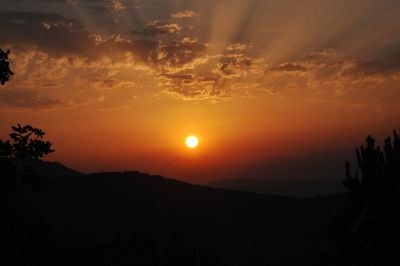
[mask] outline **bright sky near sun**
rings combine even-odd
[[[187,147],[191,149],[195,149],[199,144],[199,140],[197,136],[191,135],[192,136],[188,136],[185,140],[185,143]]]
[[[345,149],[351,149],[362,142],[367,133],[383,137],[399,126],[400,104],[400,27],[398,21],[400,1],[386,0],[269,0],[172,0],[103,0],[99,1],[69,0],[64,1],[2,0],[0,4],[0,48],[12,50],[11,66],[16,74],[10,83],[0,88],[0,137],[5,138],[12,124],[27,123],[43,129],[54,144],[56,151],[50,158],[83,171],[102,171],[135,169],[196,182],[201,182],[220,177],[265,176],[269,173],[265,166],[277,159],[316,154],[313,158]],[[182,144],[193,131],[201,139],[201,145],[192,151]],[[326,168],[320,167],[321,175],[330,175]]]

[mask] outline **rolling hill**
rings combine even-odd
[[[47,191],[29,193],[21,203],[23,216],[31,223],[33,245],[28,248],[40,265],[266,265],[311,265],[316,263],[317,251],[324,243],[323,232],[331,214],[340,199],[336,196],[303,199],[246,192],[237,192],[189,184],[175,180],[133,171],[129,172],[99,173],[84,175],[49,177]]]
[[[344,188],[342,184],[342,180],[336,179],[312,179],[290,180],[268,179],[240,178],[235,179],[226,179],[207,183],[206,185],[211,187],[231,190],[240,191],[245,191],[277,195],[297,197],[314,197],[320,195],[329,195],[342,193],[344,192]]]

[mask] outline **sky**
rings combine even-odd
[[[368,134],[375,135],[379,143],[400,125],[400,25],[398,21],[400,2],[393,0],[140,0],[0,0],[0,49],[11,49],[11,67],[15,74],[9,83],[0,87],[0,138],[5,139],[13,124],[30,124],[44,130],[57,151],[46,158],[84,172],[138,170],[196,183],[202,183],[217,179],[245,177],[272,178],[343,178],[345,161],[354,159],[353,149],[362,143]],[[184,146],[185,136],[195,134],[201,139],[198,148],[192,150]]]

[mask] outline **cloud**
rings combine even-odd
[[[16,71],[19,77],[15,82],[20,86],[31,88],[38,86],[56,87],[64,81],[72,82],[76,86],[83,86],[87,83],[85,79],[91,82],[88,87],[95,90],[116,89],[133,87],[132,81],[115,77],[117,74],[128,69],[143,71],[151,75],[161,76],[166,80],[165,85],[175,95],[197,98],[213,97],[224,94],[222,84],[224,79],[232,79],[243,76],[252,69],[253,59],[245,57],[242,53],[246,47],[242,45],[232,46],[226,55],[213,57],[219,59],[220,63],[213,67],[208,68],[216,71],[197,75],[196,68],[202,65],[214,64],[208,54],[208,44],[200,42],[198,39],[185,37],[179,39],[177,35],[182,28],[176,23],[166,24],[156,21],[146,25],[146,30],[141,32],[153,35],[151,39],[130,39],[117,34],[105,36],[88,32],[78,20],[68,19],[56,14],[16,12],[12,13],[2,12],[2,21],[8,24],[6,32],[0,38],[0,44],[12,44],[13,55],[18,59],[18,65]],[[176,77],[189,72],[193,77],[190,82],[188,78],[183,80]],[[172,39],[163,40],[157,35],[171,35]]]
[[[347,70],[344,74],[354,77],[379,76],[387,76],[396,75],[400,73],[400,46],[398,49],[382,56],[376,59],[363,61],[355,61]]]
[[[83,26],[79,21],[65,18],[61,15],[49,13],[13,12],[0,12],[0,21],[2,25],[2,33],[0,37],[0,44],[13,46],[26,49],[34,47],[54,56],[75,55],[90,57],[96,56],[93,50],[94,41],[88,32],[84,30]]]
[[[112,90],[117,90],[127,88],[133,88],[135,87],[136,83],[132,81],[122,80],[117,78],[111,77],[103,77],[105,78],[99,77],[95,77],[90,83],[90,88],[97,91]]]
[[[379,102],[377,95],[393,95],[395,87],[398,86],[397,76],[400,72],[400,59],[395,49],[388,53],[384,53],[374,59],[365,60],[362,58],[351,58],[344,56],[332,49],[311,53],[303,59],[284,63],[274,66],[270,66],[265,70],[262,84],[270,89],[278,92],[282,95],[300,94],[319,102],[332,103],[339,103],[354,106],[361,106],[375,104]]]
[[[163,24],[159,21],[155,21],[145,25],[144,29],[137,31],[139,30],[134,30],[133,29],[132,34],[137,35],[147,36],[164,35],[170,35],[178,33],[182,30],[182,27],[175,23],[165,24]]]
[[[132,39],[124,38],[117,34],[105,37],[101,35],[88,32],[79,21],[65,18],[62,16],[54,14],[35,13],[15,12],[0,12],[1,17],[0,21],[4,23],[4,30],[0,38],[0,45],[11,46],[15,48],[14,51],[23,50],[36,49],[45,53],[52,57],[59,58],[65,57],[82,59],[87,60],[102,60],[106,57],[114,60],[124,60],[124,58],[130,57],[134,60],[133,64],[145,64],[163,72],[176,71],[180,68],[190,67],[197,62],[198,58],[203,56],[207,48],[207,45],[187,38],[165,42],[159,39],[150,40],[142,39]],[[156,34],[175,34],[182,28],[176,24],[160,24],[158,21],[147,25],[151,30],[150,32]]]
[[[7,90],[2,89],[4,90],[0,90],[0,102],[4,104],[23,109],[36,109],[40,110],[45,109],[54,109],[58,108],[67,107],[68,105],[62,101],[58,99],[49,97],[40,93],[34,91],[28,90],[21,90],[17,89]]]
[[[285,63],[274,67],[272,67],[266,71],[274,71],[278,72],[283,71],[289,72],[296,71],[303,72],[307,71],[307,68],[300,64],[296,63]]]
[[[247,44],[239,43],[234,43],[236,44],[228,45],[226,49],[226,50],[230,52],[243,52],[249,49],[251,47]]]
[[[262,57],[256,43],[239,41],[226,44],[225,49],[217,54],[215,44],[202,41],[201,36],[193,37],[187,25],[157,20],[143,24],[131,32],[121,33],[91,32],[80,20],[53,13],[45,13],[0,11],[0,21],[4,29],[0,37],[0,47],[11,48],[16,75],[13,82],[21,88],[41,90],[41,98],[52,94],[53,90],[86,88],[92,91],[121,90],[138,87],[131,72],[140,76],[146,82],[148,87],[155,87],[177,98],[199,100],[214,100],[241,97],[253,97],[264,92],[283,95],[300,91],[320,97],[343,97],[362,87],[369,88],[400,79],[400,50],[394,46],[378,56],[365,58],[349,58],[332,49],[316,51],[304,57],[285,61],[270,66]],[[111,7],[110,12],[124,12],[123,1],[106,1],[98,2],[86,1],[87,5]],[[197,15],[188,11],[183,11],[172,14],[173,19]],[[71,92],[65,99],[73,101],[84,101]],[[85,97],[94,96],[88,93]],[[68,89],[66,83],[70,85]]]
[[[121,0],[112,0],[110,4],[107,6],[108,10],[112,12],[113,13],[120,13],[126,10],[127,8]]]
[[[1,102],[20,106],[25,105],[34,108],[52,108],[64,104],[49,96],[58,91],[65,97],[65,102],[73,103],[84,102],[81,95],[73,92],[80,88],[87,88],[93,91],[120,90],[136,87],[130,76],[121,73],[132,72],[142,72],[146,75],[160,76],[165,75],[171,75],[184,71],[190,71],[200,65],[207,63],[209,59],[207,52],[208,45],[200,42],[194,38],[179,38],[175,36],[181,28],[176,24],[162,24],[158,22],[149,24],[158,33],[151,39],[130,39],[117,34],[106,36],[89,32],[85,28],[78,20],[69,19],[57,14],[14,12],[0,12],[2,16],[0,20],[7,25],[6,29],[0,37],[0,45],[12,49],[13,70],[17,73],[13,81],[13,86],[40,92],[39,96],[32,95],[30,102],[27,97],[17,99],[7,95],[7,99]],[[186,85],[179,90],[175,83],[175,92],[188,96],[192,95],[197,96],[194,82],[190,90]],[[156,36],[164,33],[175,37],[168,40],[162,40]],[[199,78],[196,83],[208,84],[208,81]],[[92,97],[90,93],[85,93],[87,98]],[[183,92],[187,89],[192,92]]]
[[[211,71],[216,74],[221,78],[225,79],[229,79],[246,78],[250,74],[258,74],[262,73],[262,63],[260,59],[246,55],[247,50],[249,50],[250,46],[246,44],[237,43],[230,45],[229,44],[226,48],[225,54],[218,56],[219,61]]]
[[[247,74],[250,70],[253,62],[251,58],[243,56],[235,57],[237,56],[224,56],[221,60],[221,62],[216,65],[212,71],[214,73],[220,76],[221,77],[228,79],[237,78],[246,76]]]
[[[193,11],[189,10],[185,10],[183,11],[182,11],[171,14],[171,18],[176,19],[187,18],[191,18],[197,16],[198,14]]]
[[[166,92],[170,95],[186,100],[207,100],[214,99],[217,97],[222,96],[220,91],[217,90],[218,84],[218,79],[210,77],[204,77],[192,74],[165,74],[160,77],[162,81],[162,86],[167,88]]]
[[[227,46],[225,54],[210,56],[205,64],[202,71],[195,67],[190,71],[186,70],[162,76],[162,87],[167,88],[166,93],[185,100],[206,100],[214,102],[235,98],[246,97],[253,97],[263,90],[262,85],[255,80],[262,78],[263,74],[263,70],[262,61],[256,58],[248,56],[245,53],[249,46],[242,44],[236,44]]]
[[[179,41],[175,41],[160,45],[157,51],[157,56],[153,61],[157,66],[158,69],[163,73],[175,73],[181,71],[190,69],[194,69],[197,65],[206,63],[208,61],[208,57],[209,56],[205,55],[208,45],[206,44],[195,41],[189,41],[186,39]]]

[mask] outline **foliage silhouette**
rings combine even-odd
[[[54,151],[50,142],[43,140],[45,133],[41,130],[28,125],[24,126],[18,125],[12,127],[12,131],[9,135],[10,139],[4,141],[0,139],[0,211],[2,218],[0,221],[0,251],[0,265],[30,265],[31,249],[32,235],[40,234],[40,223],[34,222],[32,218],[23,215],[23,211],[24,207],[21,203],[21,198],[26,198],[26,189],[30,184],[34,190],[40,190],[45,188],[47,179],[32,167],[24,166],[25,162],[31,160],[37,160]]]
[[[15,74],[11,71],[9,64],[9,59],[8,57],[10,53],[10,52],[8,49],[5,53],[1,48],[0,51],[0,83],[3,85],[10,80],[11,76]]]
[[[21,169],[17,165],[18,162],[28,160],[37,160],[54,151],[52,148],[52,143],[43,140],[45,133],[41,130],[28,125],[22,126],[19,124],[16,126],[12,126],[12,133],[9,134],[11,140],[0,140],[0,169],[2,173],[2,176],[0,180],[0,197],[4,197],[7,198],[10,194],[14,194],[18,190],[28,183],[32,184],[34,188],[43,188],[45,183],[42,177],[32,169],[25,167]]]
[[[353,194],[361,197],[363,201],[367,201],[390,195],[395,196],[399,194],[400,168],[400,137],[394,129],[393,134],[393,141],[389,136],[386,140],[382,150],[379,146],[375,146],[375,140],[369,135],[367,139],[367,147],[362,146],[356,150],[358,165],[361,171],[361,180],[358,176],[357,171],[353,177],[351,174],[349,161],[346,164],[346,178],[343,183],[349,190]]]
[[[352,175],[349,161],[346,165],[346,177],[342,184],[348,189],[348,197],[341,211],[335,214],[331,229],[338,248],[338,255],[336,259],[340,261],[340,265],[400,265],[400,260],[397,256],[396,248],[392,243],[400,238],[400,222],[398,211],[400,204],[400,138],[396,131],[393,131],[393,139],[389,137],[385,140],[383,148],[375,145],[375,140],[369,135],[366,140],[366,145],[356,149],[356,156],[360,173],[356,172]]]

